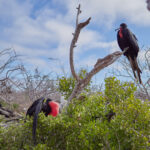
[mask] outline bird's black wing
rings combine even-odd
[[[37,124],[38,114],[41,112],[44,100],[46,99],[42,98],[40,99],[39,99],[37,104],[35,108],[34,116],[33,121],[33,127],[32,131],[34,143],[36,143],[36,130]]]
[[[129,46],[130,46],[133,48],[131,49],[138,53],[139,49],[139,46],[138,45],[136,36],[128,29],[125,29],[124,32],[126,38],[130,44]]]
[[[34,115],[36,108],[39,102],[45,98],[41,98],[39,99],[38,99],[35,101],[33,103],[28,109],[26,115],[26,116],[29,115],[30,117]]]

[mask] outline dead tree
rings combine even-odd
[[[74,89],[72,93],[68,99],[68,105],[72,100],[73,98],[77,97],[88,84],[93,76],[101,70],[115,62],[123,53],[119,51],[117,51],[101,59],[98,59],[92,70],[88,73],[87,73],[86,77],[82,79],[77,75],[75,71],[73,57],[74,49],[76,46],[77,41],[80,33],[83,28],[88,25],[91,19],[92,18],[88,18],[85,22],[80,23],[78,22],[79,16],[81,12],[80,7],[80,3],[77,9],[76,24],[75,32],[73,34],[73,38],[70,47],[70,68],[73,76],[76,80],[75,88]],[[128,48],[127,48],[123,51],[125,52]]]
[[[12,92],[13,87],[14,83],[14,78],[16,78],[16,72],[18,75],[18,70],[19,72],[22,68],[21,64],[20,66],[18,60],[18,56],[15,51],[14,49],[10,48],[7,49],[1,50],[0,53],[0,99],[2,99],[6,101],[11,100],[12,95],[11,97],[10,95]]]
[[[22,79],[20,83],[20,86],[28,97],[29,99],[29,100],[33,101],[43,96],[44,94],[44,97],[50,97],[52,94],[57,93],[56,87],[55,84],[56,81],[51,79],[50,74],[51,76],[51,73],[47,74],[46,75],[41,73],[38,69],[37,67],[34,71],[34,72],[31,73],[24,68],[21,73],[23,78]]]
[[[0,107],[0,115],[3,115],[8,118],[16,116],[13,114],[13,111],[7,109],[2,107]]]

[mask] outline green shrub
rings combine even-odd
[[[134,97],[134,93],[136,89],[133,84],[126,83],[122,83],[115,78],[112,77],[105,80],[105,94],[95,94],[85,98],[86,99],[80,100],[75,99],[68,108],[67,114],[64,112],[55,118],[50,116],[46,118],[42,112],[39,116],[36,136],[37,140],[37,145],[35,146],[33,145],[32,136],[32,118],[28,119],[26,123],[21,122],[20,126],[12,126],[6,129],[0,127],[0,148],[4,150],[14,149],[39,150],[97,150],[101,149],[122,150],[146,150],[150,148],[150,101],[142,101]],[[109,122],[106,116],[111,109],[115,114]]]
[[[59,78],[58,86],[58,90],[64,97],[65,95],[65,99],[69,99],[68,98],[71,94],[75,86],[75,83],[76,81],[72,76],[68,77],[62,76],[64,77]],[[78,75],[80,78],[81,79],[82,79],[86,76],[87,72],[85,69],[81,69],[78,74]],[[88,92],[90,91],[90,87],[91,81],[88,86],[84,89],[87,93]]]

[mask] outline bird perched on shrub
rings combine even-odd
[[[41,98],[39,99],[38,99],[35,101],[33,103],[28,109],[26,114],[26,118],[29,114],[30,117],[33,116],[33,126],[32,130],[33,138],[34,143],[36,143],[36,131],[37,123],[38,115],[41,111],[44,112],[45,116],[52,115],[54,117],[56,117],[59,113],[59,104],[56,102],[55,102],[48,98],[49,99]]]
[[[126,48],[127,50],[124,54],[128,59],[130,63],[131,67],[133,71],[134,76],[137,80],[136,72],[137,72],[139,83],[140,81],[140,85],[142,83],[140,73],[142,73],[139,67],[137,62],[137,58],[139,50],[139,46],[138,45],[136,36],[128,29],[126,24],[125,23],[121,23],[123,24],[120,24],[120,28],[116,29],[117,31],[118,29],[117,38],[118,44],[121,50],[124,51]]]

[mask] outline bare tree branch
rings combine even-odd
[[[146,51],[145,56],[145,58],[150,72],[150,61],[149,63],[150,57],[150,49]]]
[[[73,34],[73,38],[70,47],[70,66],[73,77],[76,79],[76,83],[75,88],[74,88],[72,93],[68,99],[68,104],[70,103],[72,99],[79,95],[82,91],[88,84],[93,76],[101,70],[115,62],[123,53],[127,51],[128,47],[126,48],[125,48],[124,52],[117,51],[101,59],[98,59],[92,70],[88,73],[84,79],[80,79],[77,75],[74,68],[73,59],[73,51],[75,46],[76,48],[76,45],[75,45],[78,39],[81,29],[82,29],[87,25],[88,25],[91,19],[91,18],[88,19],[84,22],[79,24],[78,21],[79,14],[81,13],[80,6],[80,4],[77,9],[76,26],[75,33]]]
[[[80,6],[80,4],[77,9],[76,25],[76,26],[74,34],[73,32],[73,37],[70,47],[70,66],[73,77],[74,77],[78,82],[79,78],[76,73],[75,71],[73,61],[74,63],[73,58],[73,54],[74,48],[77,46],[75,45],[78,39],[81,29],[87,25],[88,25],[91,19],[92,18],[87,19],[85,22],[78,24],[78,19],[80,12],[81,14]]]
[[[44,97],[50,97],[52,94],[57,92],[55,84],[55,80],[52,80],[50,76],[51,73],[44,75],[38,70],[38,69],[37,67],[34,71],[34,72],[31,73],[25,69],[23,70],[22,71],[22,75],[23,77],[21,81],[20,82],[20,86],[23,90],[29,99],[29,100],[34,101],[34,100],[39,98],[44,95]]]

